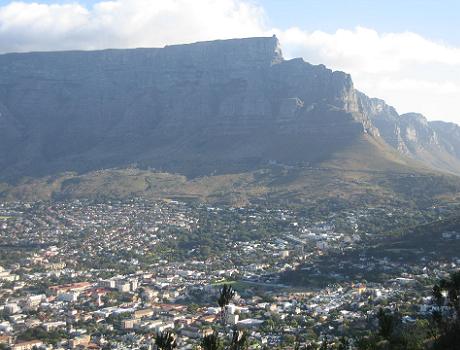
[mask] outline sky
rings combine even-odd
[[[356,88],[370,96],[384,99],[401,113],[420,112],[431,120],[442,120],[460,123],[460,113],[457,102],[460,98],[460,0],[226,0],[48,0],[20,1],[0,0],[0,53],[55,50],[148,47],[161,47],[165,45],[226,38],[277,35],[286,58],[303,57],[305,61],[315,64],[324,64],[333,70],[341,70],[351,74]]]

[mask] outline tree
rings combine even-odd
[[[177,346],[177,342],[176,337],[172,332],[168,331],[164,331],[159,333],[158,332],[156,339],[155,338],[155,343],[159,350],[171,350],[176,348]]]
[[[345,350],[349,349],[350,345],[348,338],[342,337],[339,341],[337,345],[337,350]]]
[[[211,334],[207,335],[202,339],[201,346],[203,350],[218,350],[222,349],[222,343],[216,331],[215,331]]]
[[[225,326],[225,321],[226,317],[225,310],[227,306],[228,306],[235,296],[236,292],[235,291],[230,285],[224,284],[220,292],[220,294],[217,302],[220,308],[220,313],[222,325]]]
[[[330,349],[329,342],[327,339],[324,339],[320,347],[320,350],[328,350]]]
[[[230,304],[230,303],[234,297],[236,292],[235,291],[230,285],[224,284],[220,292],[219,298],[218,300],[218,304],[221,309],[226,307],[226,306]]]
[[[247,349],[248,345],[248,337],[247,333],[239,329],[235,326],[232,331],[230,343],[227,342],[225,348],[223,342],[219,337],[218,333],[215,331],[211,334],[203,337],[201,344],[201,348],[204,350],[223,350],[224,348],[227,350],[243,350]]]
[[[248,338],[247,333],[234,327],[232,335],[232,338],[229,350],[243,350],[247,348],[248,342]]]
[[[432,292],[433,299],[437,307],[437,310],[433,311],[431,317],[431,321],[434,326],[431,334],[435,339],[433,349],[437,349],[452,350],[460,348],[460,271],[452,273],[448,279],[444,279],[434,286]]]
[[[390,340],[391,337],[396,327],[396,323],[395,316],[390,313],[388,313],[381,308],[380,308],[378,313],[379,329],[379,335],[385,339],[386,340]]]

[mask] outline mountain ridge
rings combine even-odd
[[[356,135],[372,128],[371,124],[358,113],[351,76],[342,72],[334,72],[321,65],[313,66],[300,59],[283,60],[278,41],[275,37],[218,41],[167,47],[160,49],[111,50],[107,51],[12,54],[0,56],[2,83],[0,87],[0,103],[6,115],[16,121],[3,129],[3,134],[14,137],[4,148],[16,142],[15,151],[2,165],[2,175],[9,170],[12,175],[46,175],[46,171],[82,171],[138,163],[193,174],[186,162],[201,163],[196,169],[211,171],[215,164],[246,163],[246,167],[271,161],[310,162],[327,157],[329,143],[327,138],[333,137],[337,143],[344,145]],[[204,158],[199,155],[208,151]]]
[[[441,121],[428,121],[426,117],[419,113],[407,113],[400,115],[395,108],[389,105],[383,100],[368,97],[364,94],[359,92],[358,95],[363,111],[379,131],[379,135],[384,139],[384,141],[403,155],[425,164],[435,169],[455,174],[460,174],[460,142],[457,142],[457,137],[460,137],[460,133],[452,130],[460,130],[458,125]]]
[[[401,117],[395,109],[382,100],[372,99],[355,89],[351,76],[343,72],[330,70],[323,65],[312,65],[299,58],[285,61],[277,37],[266,37],[215,41],[148,49],[49,52],[0,55],[0,149],[9,151],[0,152],[0,180],[10,184],[3,186],[5,196],[15,192],[14,185],[20,183],[22,177],[42,178],[75,171],[78,177],[105,169],[138,168],[200,179],[229,174],[250,174],[274,165],[288,168],[293,166],[301,169],[334,168],[339,177],[347,178],[346,172],[365,171],[368,175],[383,172],[417,173],[440,176],[439,170],[460,174],[460,166],[446,167],[460,145],[455,142],[456,134],[449,133],[443,124],[420,123],[421,119]],[[415,140],[408,131],[416,125],[447,139],[435,147],[417,139],[421,129],[416,129]],[[68,183],[53,190],[68,192]],[[443,162],[435,161],[440,154]]]

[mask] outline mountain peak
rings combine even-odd
[[[426,117],[423,115],[419,113],[412,113],[414,112],[410,113],[403,114],[400,116],[402,120],[404,120],[407,122],[415,122],[420,123],[426,126],[428,125],[428,121]]]
[[[163,51],[167,54],[187,56],[191,61],[206,61],[211,57],[219,58],[221,62],[225,62],[229,61],[236,62],[251,62],[251,64],[257,63],[263,65],[280,63],[284,60],[280,43],[275,35],[271,37],[258,37],[205,41],[188,44],[172,45],[165,46]]]

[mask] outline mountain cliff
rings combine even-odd
[[[399,115],[395,109],[387,104],[382,100],[374,98],[370,98],[358,91],[358,99],[361,107],[361,111],[372,123],[378,130],[380,135],[385,141],[389,145],[395,149],[402,155],[413,159],[436,169],[457,174],[460,174],[460,127],[452,123],[438,122],[429,122],[424,115],[416,113],[410,113]]]
[[[228,40],[169,46],[159,49],[47,52],[0,55],[0,181],[0,196],[27,198],[74,196],[98,192],[100,188],[120,195],[150,192],[165,196],[172,191],[177,194],[177,186],[188,189],[179,196],[218,197],[221,190],[233,197],[235,191],[256,196],[272,197],[274,193],[286,199],[306,191],[323,196],[352,196],[356,194],[384,193],[385,198],[393,198],[399,189],[389,178],[410,176],[412,184],[416,173],[420,188],[427,181],[443,182],[443,176],[429,166],[460,173],[458,134],[441,123],[428,123],[423,117],[415,115],[401,116],[383,101],[369,98],[354,88],[350,75],[328,69],[322,65],[312,65],[301,59],[284,60],[277,37]],[[449,186],[439,186],[452,192],[458,179],[449,179]],[[41,179],[20,181],[25,177]],[[140,172],[123,169],[145,169]]]
[[[161,49],[112,50],[89,52],[67,52],[8,54],[0,56],[0,130],[2,151],[0,167],[2,176],[43,175],[60,171],[83,171],[134,164],[194,175],[250,169],[271,162],[292,164],[317,162],[327,158],[337,150],[345,147],[363,133],[375,134],[375,130],[367,117],[360,113],[355,90],[350,75],[340,72],[334,72],[321,65],[313,66],[300,59],[284,61],[277,38],[273,37],[218,41],[165,47]]]

